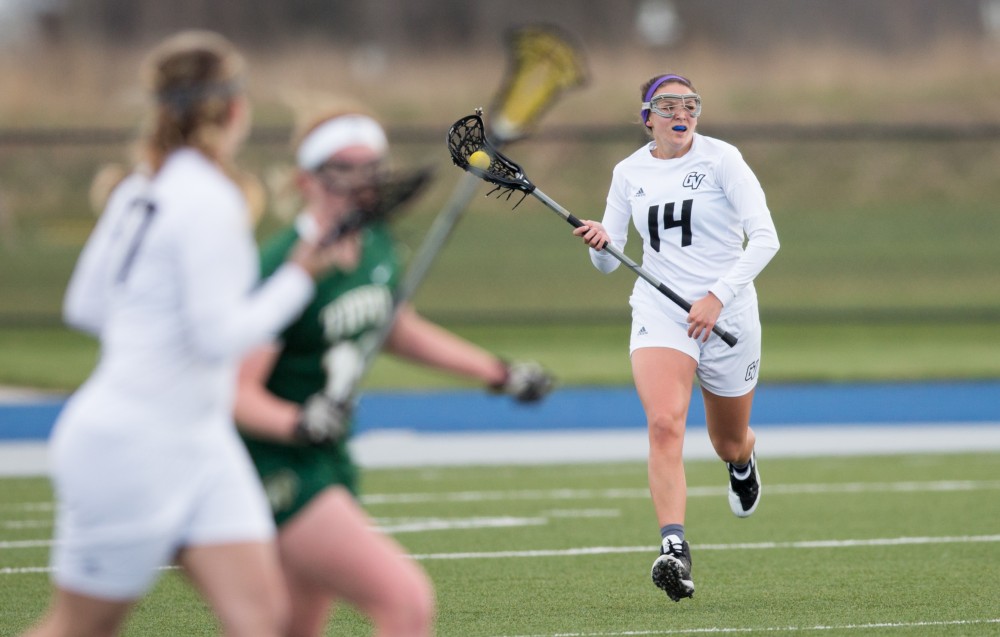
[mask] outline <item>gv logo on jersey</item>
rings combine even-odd
[[[702,173],[690,172],[685,176],[682,186],[695,190],[700,186],[706,174]]]

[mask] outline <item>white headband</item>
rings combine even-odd
[[[382,128],[375,120],[363,115],[347,115],[334,118],[323,123],[310,132],[299,146],[297,153],[297,163],[300,168],[311,171],[317,169],[333,155],[346,148],[354,146],[364,146],[372,149],[381,154],[388,150],[388,141]]]

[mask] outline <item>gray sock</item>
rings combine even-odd
[[[660,528],[661,535],[661,539],[665,539],[669,535],[674,535],[678,537],[680,541],[684,542],[684,526],[681,524],[669,524]]]

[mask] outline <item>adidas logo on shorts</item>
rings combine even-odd
[[[637,336],[643,336],[649,334],[644,326],[642,326],[637,333]]]

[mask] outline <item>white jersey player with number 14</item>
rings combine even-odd
[[[619,163],[614,169],[602,223],[586,220],[573,232],[588,244],[594,266],[606,273],[616,269],[620,261],[602,249],[609,243],[619,250],[624,248],[630,219],[643,240],[642,267],[692,305],[686,312],[641,277],[636,281],[630,300],[632,315],[630,347],[633,378],[648,421],[650,490],[660,529],[660,553],[652,567],[652,581],[675,602],[694,595],[690,549],[685,537],[686,487],[682,457],[683,441],[694,378],[700,381],[710,439],[718,456],[727,464],[729,476],[729,504],[736,517],[747,517],[756,510],[761,493],[755,453],[756,438],[748,423],[760,365],[761,335],[754,280],[778,250],[779,243],[761,185],[734,145],[695,133],[702,102],[688,78],[670,74],[649,79],[641,88],[641,119],[652,140]],[[711,332],[716,325],[738,339],[732,348]]]
[[[626,243],[629,219],[633,222],[643,242],[643,267],[685,299],[693,302],[711,292],[723,303],[722,318],[753,304],[756,296],[752,281],[772,257],[777,247],[776,233],[760,184],[735,147],[723,141],[694,134],[691,148],[684,156],[673,159],[657,159],[651,152],[652,141],[615,166],[603,222],[612,244],[621,249]],[[638,279],[633,293],[644,302],[654,303],[677,321],[686,322],[687,314],[643,280]],[[600,270],[610,272],[620,263],[607,253],[594,250],[591,259]],[[744,233],[749,239],[744,251]]]

